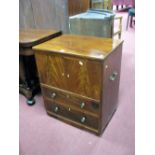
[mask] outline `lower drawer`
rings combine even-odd
[[[81,112],[78,112],[70,108],[68,108],[58,104],[47,99],[44,100],[44,101],[47,112],[55,114],[55,115],[64,117],[72,121],[72,122],[74,121],[81,124],[83,127],[86,126],[87,126],[94,129],[98,129],[98,118],[93,117],[85,114]]]
[[[53,88],[49,88],[42,86],[42,90],[43,96],[44,96],[51,99],[52,101],[53,99],[53,102],[59,103],[70,106],[86,111],[89,113],[95,114],[98,115],[99,113],[99,109],[100,105],[99,102],[97,102],[83,98],[78,96],[78,97],[65,92],[63,92],[59,90]],[[54,93],[54,97],[53,95]]]

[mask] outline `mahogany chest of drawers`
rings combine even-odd
[[[104,129],[107,125],[116,109],[117,105],[118,92],[119,88],[120,71],[121,65],[122,45],[123,41],[115,40],[104,38],[90,37],[86,36],[66,35],[62,35],[58,37],[33,47],[35,51],[35,55],[44,101],[46,109],[48,114],[58,119],[77,127],[91,131],[97,134],[101,134]]]

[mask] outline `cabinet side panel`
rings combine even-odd
[[[104,129],[110,120],[117,107],[119,87],[120,75],[121,66],[122,48],[122,44],[114,51],[108,56],[104,62],[103,72],[104,72],[103,90],[102,101],[103,101],[102,108],[102,130]]]

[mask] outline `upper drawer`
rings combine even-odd
[[[88,60],[83,58],[79,58],[71,56],[65,56],[57,54],[50,54],[45,52],[44,54],[38,52],[38,53],[35,54],[36,58],[37,65],[41,83],[65,90],[84,96],[86,96],[93,99],[100,100],[101,93],[101,89],[102,69],[102,63],[98,61],[92,60]]]
[[[65,105],[67,105],[69,107],[73,107],[75,109],[79,109],[81,111],[88,111],[86,112],[93,114],[91,115],[95,115],[98,116],[99,112],[99,106],[100,106],[99,102],[97,102],[93,100],[84,98],[85,97],[78,96],[73,94],[73,93],[71,94],[68,92],[61,91],[57,89],[47,88],[46,87],[42,85],[42,92],[44,96],[50,99],[55,102]]]

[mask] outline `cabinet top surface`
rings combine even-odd
[[[37,42],[49,37],[51,38],[53,36],[58,33],[60,33],[60,31],[47,29],[21,29],[19,32],[19,43],[22,45],[26,45],[31,44],[30,46],[36,43]]]
[[[71,55],[96,59],[102,60],[116,48],[124,41],[118,40],[116,40],[108,38],[100,38],[88,36],[70,35],[62,35],[60,36],[43,43],[33,47],[34,50],[39,51],[45,52],[47,51],[53,53],[57,53]]]

